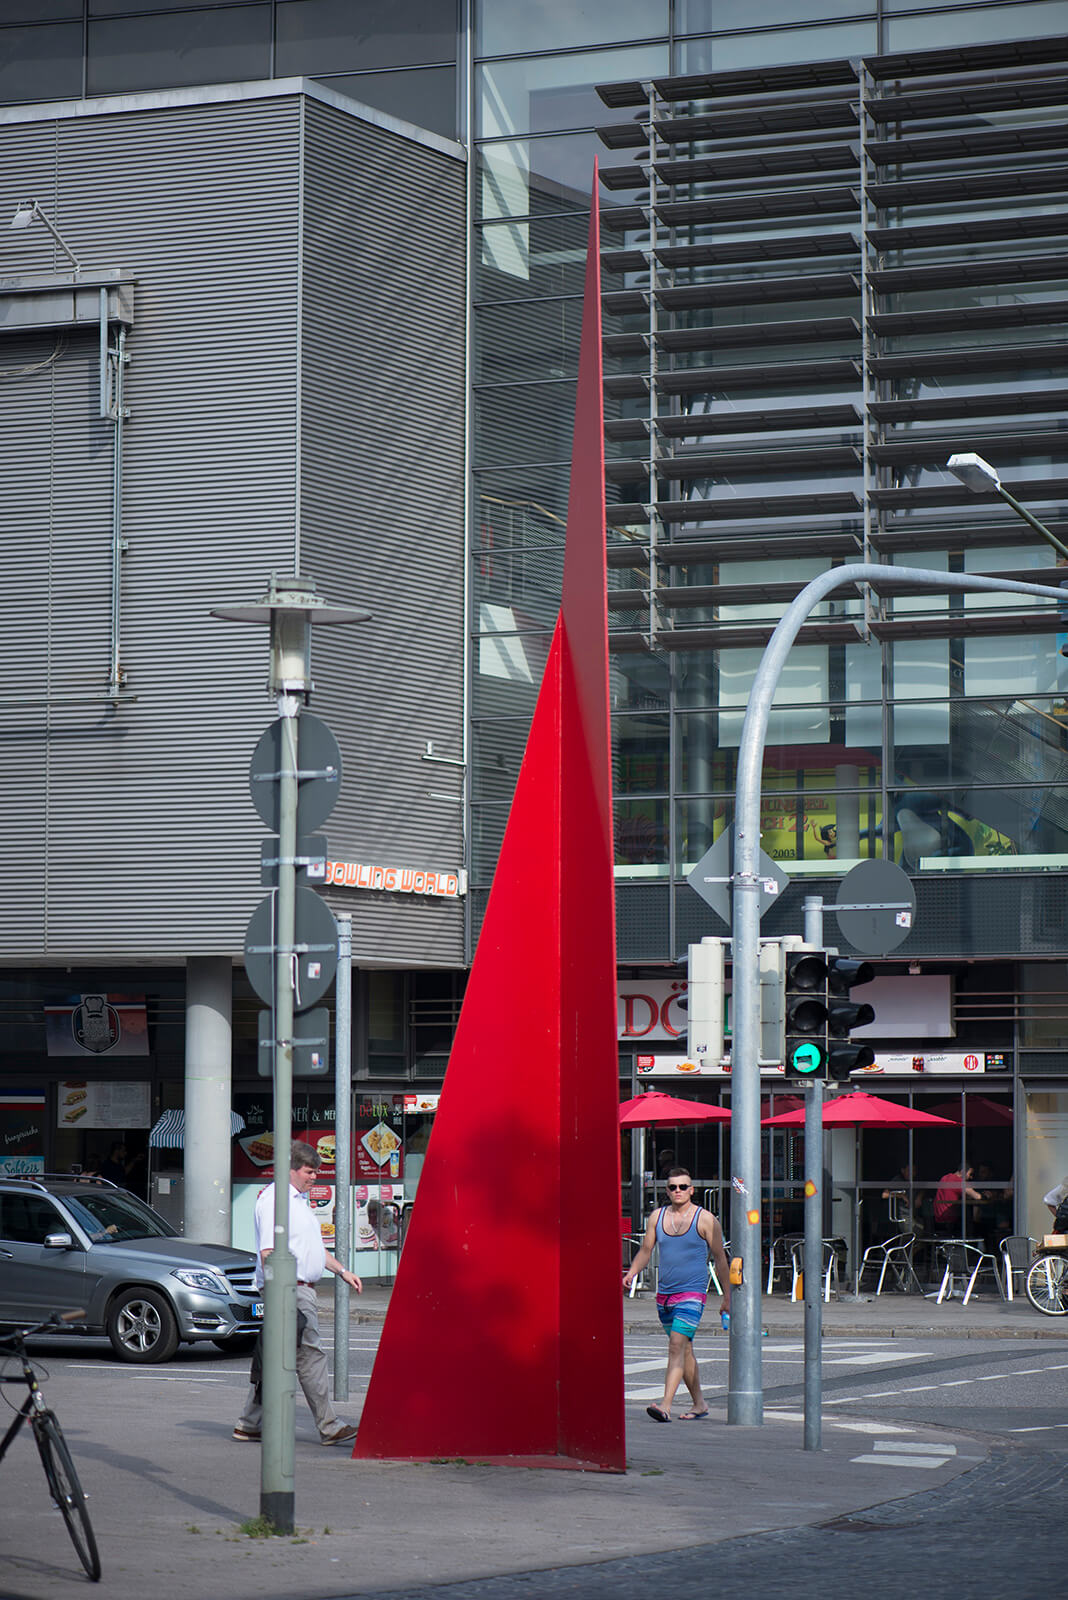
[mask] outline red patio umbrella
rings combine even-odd
[[[729,1122],[731,1113],[727,1109],[669,1095],[659,1091],[649,1091],[624,1102],[620,1107],[620,1127],[651,1127],[659,1125],[677,1125],[702,1122]]]
[[[1014,1117],[1011,1105],[1006,1102],[997,1101],[983,1095],[968,1095],[965,1100],[967,1120],[969,1127],[1008,1127],[1013,1125]],[[934,1109],[934,1114],[950,1116],[954,1122],[960,1121],[957,1114],[960,1108],[957,1100],[937,1105]]]
[[[824,1102],[822,1110],[823,1127],[881,1128],[886,1127],[915,1128],[939,1125],[947,1126],[960,1126],[953,1119],[941,1117],[912,1108],[903,1103],[857,1091]],[[800,1109],[763,1119],[761,1127],[803,1127],[806,1113]]]

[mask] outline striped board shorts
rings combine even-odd
[[[662,1326],[667,1333],[678,1332],[692,1340],[697,1330],[705,1307],[707,1296],[700,1292],[684,1292],[672,1294],[657,1294],[656,1299],[658,1314]]]

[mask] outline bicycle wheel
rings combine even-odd
[[[1033,1306],[1039,1311],[1048,1315],[1064,1315],[1068,1310],[1068,1262],[1063,1256],[1045,1255],[1037,1258],[1028,1271],[1026,1282],[1026,1293]]]
[[[97,1582],[101,1576],[101,1563],[83,1492],[59,1423],[50,1412],[33,1419],[34,1432],[52,1496],[63,1516],[79,1559],[90,1579]]]

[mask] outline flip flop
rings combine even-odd
[[[646,1409],[648,1416],[658,1423],[669,1423],[671,1420],[670,1414],[666,1413],[659,1407],[655,1405],[649,1405]]]
[[[692,1420],[706,1420],[710,1414],[709,1409],[699,1412],[692,1412],[681,1414],[679,1420],[683,1421]]]

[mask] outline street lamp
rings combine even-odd
[[[1064,559],[1068,561],[1068,548],[1004,487],[995,468],[976,453],[952,454],[947,463],[947,469],[957,477],[967,488],[976,493],[995,493],[1015,512],[1053,546]]]
[[[75,277],[79,274],[81,269],[80,264],[70,247],[42,209],[36,200],[19,202],[10,224],[11,229],[19,230],[27,228],[36,220],[40,221],[69,258],[73,266]]]
[[[289,1176],[291,1156],[295,979],[296,880],[298,789],[302,775],[297,762],[297,717],[311,694],[311,626],[366,621],[371,613],[361,608],[329,604],[315,592],[315,582],[307,576],[271,576],[268,592],[258,603],[215,606],[210,615],[225,620],[270,625],[270,672],[268,691],[276,697],[281,729],[279,744],[278,864],[274,930],[274,1021],[275,1041],[273,1082],[275,1201],[274,1238],[265,1302],[263,1394],[263,1446],[261,1460],[261,1512],[279,1533],[294,1532],[294,1428],[296,1324],[296,1261],[289,1248]]]

